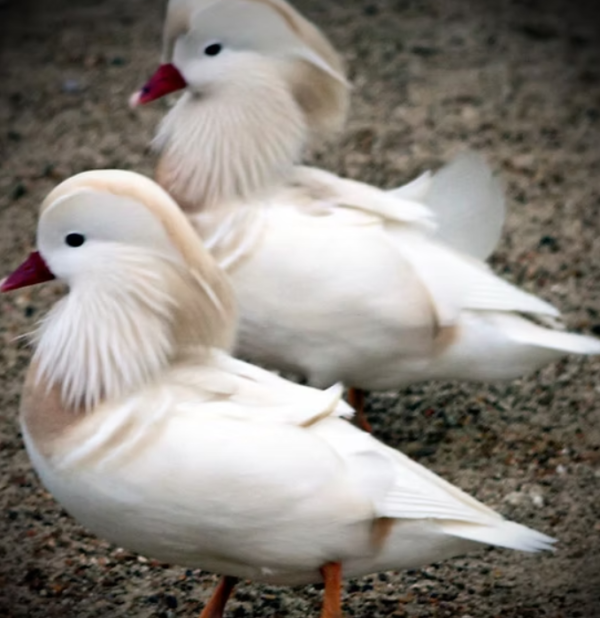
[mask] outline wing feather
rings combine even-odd
[[[196,366],[191,369],[185,365],[175,369],[166,384],[168,388],[176,383],[188,393],[180,397],[175,409],[180,413],[197,414],[202,402],[202,414],[251,422],[264,422],[308,426],[323,418],[330,416],[350,418],[355,411],[342,399],[343,386],[337,383],[325,391],[291,382],[261,368],[233,358],[223,352],[214,350],[210,363],[201,369]]]

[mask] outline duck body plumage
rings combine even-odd
[[[326,562],[341,561],[345,575],[351,577],[382,570],[412,568],[471,550],[479,541],[532,550],[548,546],[549,538],[506,520],[393,449],[387,447],[341,418],[352,410],[340,400],[341,389],[335,388],[323,392],[291,383],[215,350],[202,366],[176,365],[161,382],[119,402],[99,407],[62,436],[52,452],[42,453],[30,436],[26,417],[22,424],[28,452],[45,486],[78,521],[100,536],[129,549],[163,561],[275,584],[303,584],[320,581],[319,568]]]
[[[339,381],[367,390],[391,389],[429,380],[495,381],[518,378],[568,353],[600,353],[600,342],[592,338],[555,331],[540,326],[519,314],[558,315],[555,307],[499,278],[481,259],[448,245],[435,228],[435,212],[423,201],[391,194],[311,168],[298,168],[299,180],[276,192],[272,198],[246,204],[243,208],[232,208],[230,218],[220,212],[189,215],[209,245],[227,247],[219,256],[234,285],[241,311],[236,353],[257,363],[302,375],[314,386],[327,387]],[[466,170],[489,180],[468,191],[470,199],[484,205],[500,201],[502,192],[480,159],[469,154],[453,165],[458,183]],[[243,230],[242,240],[229,246],[227,230]],[[217,221],[213,229],[206,222]],[[496,234],[491,225],[488,236]]]

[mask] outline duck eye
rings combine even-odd
[[[205,55],[210,56],[215,56],[219,54],[220,53],[222,49],[222,45],[218,43],[214,43],[207,46],[204,51]]]
[[[68,233],[65,238],[65,242],[68,246],[73,247],[79,247],[83,245],[85,241],[85,236],[79,233]]]

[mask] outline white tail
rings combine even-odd
[[[445,533],[469,540],[505,548],[529,552],[537,552],[547,550],[553,550],[553,545],[557,540],[542,533],[517,523],[505,520],[499,520],[487,526],[470,524],[461,522],[444,522],[441,526]]]
[[[544,351],[553,356],[568,354],[593,355],[600,354],[600,340],[589,336],[547,329],[514,315],[504,315],[498,316],[500,328],[514,341]]]

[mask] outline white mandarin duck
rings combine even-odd
[[[412,568],[487,544],[527,551],[550,549],[554,539],[506,519],[415,462],[344,420],[353,410],[341,400],[341,385],[322,391],[294,383],[232,357],[224,349],[231,343],[234,318],[232,294],[225,278],[174,201],[151,180],[130,172],[104,170],[80,174],[60,184],[42,203],[37,236],[38,251],[2,283],[2,292],[55,278],[66,282],[71,291],[48,314],[38,330],[36,350],[26,380],[21,408],[22,433],[32,462],[45,486],[70,513],[93,532],[122,546],[163,561],[219,572],[225,576],[201,618],[219,618],[237,577],[275,584],[296,585],[325,580],[323,618],[339,618],[341,575],[353,577],[381,570]]]
[[[282,0],[170,0],[164,29],[163,64],[144,88],[132,97],[132,104],[146,103],[175,90],[187,90],[162,121],[155,143],[162,152],[156,179],[181,205],[233,283],[241,313],[237,354],[260,364],[303,375],[312,386],[327,387],[339,381],[364,390],[396,389],[411,383],[434,379],[484,381],[515,379],[567,354],[600,354],[600,340],[541,327],[519,314],[558,316],[556,308],[498,278],[484,262],[495,247],[504,220],[503,192],[479,157],[467,154],[434,176],[424,176],[402,188],[388,192],[317,169],[296,165],[312,138],[340,127],[346,112],[348,87],[337,54],[319,31]]]

